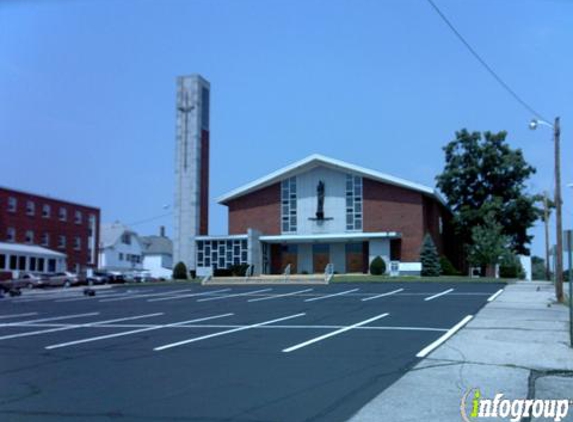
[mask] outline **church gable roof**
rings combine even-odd
[[[244,185],[225,194],[218,198],[217,202],[221,204],[226,204],[230,201],[282,181],[288,178],[305,172],[321,166],[336,170],[361,176],[376,181],[420,192],[427,195],[433,196],[445,205],[445,201],[436,189],[384,173],[362,167],[318,154],[313,154],[303,159]]]

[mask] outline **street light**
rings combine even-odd
[[[553,129],[554,135],[555,163],[555,189],[554,198],[556,210],[556,252],[555,275],[555,282],[556,298],[558,302],[563,302],[564,298],[563,293],[563,250],[562,227],[562,211],[561,188],[560,165],[560,118],[556,116],[554,124],[549,123],[540,119],[532,119],[529,125],[530,130],[534,130],[540,125],[547,126]]]

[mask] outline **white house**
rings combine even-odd
[[[143,246],[137,233],[133,231],[126,226],[118,222],[110,224],[105,223],[101,225],[100,236],[99,261],[99,268],[102,270],[123,272],[134,271],[138,271],[143,269]]]
[[[160,236],[150,236],[142,237],[141,240],[143,247],[143,268],[151,273],[151,276],[157,278],[171,278],[173,265],[173,247],[172,240],[165,236],[163,229]]]

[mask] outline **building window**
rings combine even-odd
[[[8,227],[10,228],[7,228],[7,241],[10,242],[15,242],[16,240],[16,229],[12,227]]]
[[[38,258],[37,269],[37,271],[42,272],[44,271],[45,259],[43,258]]]
[[[67,209],[62,207],[60,207],[59,212],[59,220],[62,221],[67,221]]]
[[[8,211],[11,212],[16,212],[17,210],[17,199],[14,197],[9,197],[8,200]]]
[[[124,233],[122,236],[122,243],[127,245],[131,245],[131,235],[128,233]]]
[[[18,259],[18,270],[23,271],[27,270],[26,269],[26,256],[19,256]]]
[[[88,264],[93,264],[93,253],[92,249],[88,247],[87,251],[88,255]]]
[[[12,270],[17,270],[17,256],[13,255],[10,256],[9,269]]]
[[[25,243],[32,244],[34,243],[34,232],[31,230],[27,230],[25,233]]]
[[[49,218],[51,215],[51,206],[47,204],[44,204],[42,208],[42,217],[45,218]]]
[[[4,254],[0,254],[0,270],[4,270],[6,265],[6,255]]]
[[[352,175],[348,174],[346,177],[346,230],[351,231],[361,231],[363,228],[363,194],[362,177]]]
[[[124,254],[123,253],[119,253],[119,260],[122,261],[123,261],[124,258]]]
[[[247,246],[248,244],[246,240],[229,239],[227,240],[213,240],[197,241],[197,250],[196,255],[198,267],[212,267],[215,269],[228,269],[234,265],[246,264],[248,255]]]
[[[26,204],[26,214],[30,216],[34,216],[35,214],[35,204],[34,202],[29,200]]]
[[[81,211],[75,211],[75,224],[82,224],[83,217]]]
[[[36,257],[30,257],[29,260],[29,270],[32,271],[36,271],[36,267],[37,259]]]
[[[46,246],[49,247],[50,243],[50,236],[48,233],[44,233],[42,236],[41,243],[42,246]]]
[[[297,192],[296,177],[292,177],[281,182],[281,216],[282,232],[297,232]]]
[[[81,250],[81,237],[77,236],[74,239],[74,250],[78,250],[77,251]]]
[[[62,235],[61,235],[59,236],[58,237],[58,248],[62,249],[66,247],[66,237]]]

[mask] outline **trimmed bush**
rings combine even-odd
[[[175,266],[173,270],[173,279],[178,280],[187,280],[188,278],[187,273],[187,269],[186,265],[182,262],[178,262]]]
[[[378,256],[376,256],[373,260],[370,265],[370,273],[373,275],[383,275],[386,271],[386,264],[382,257]]]
[[[457,276],[461,274],[453,265],[449,259],[445,256],[442,255],[440,258],[440,262],[441,272],[442,275],[451,276]]]
[[[421,263],[422,265],[421,276],[426,277],[438,277],[441,273],[441,269],[439,257],[436,247],[430,235],[426,233],[422,246],[420,256]]]
[[[504,278],[525,279],[525,272],[518,257],[514,254],[510,254],[503,258],[499,266],[499,274],[500,278]]]
[[[249,265],[244,263],[242,264],[237,265],[233,265],[230,267],[231,273],[231,275],[237,277],[241,277],[245,276],[247,269]]]

